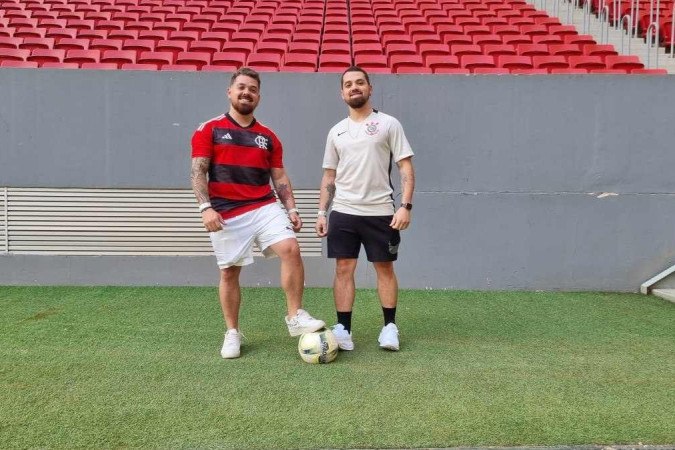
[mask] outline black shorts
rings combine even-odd
[[[327,252],[329,258],[347,258],[354,259],[358,258],[361,244],[364,246],[368,261],[373,262],[383,262],[396,261],[400,242],[400,232],[388,226],[394,216],[359,216],[332,211],[329,217],[327,241]]]

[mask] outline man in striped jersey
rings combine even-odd
[[[192,136],[192,155],[191,182],[200,210],[204,226],[209,231],[220,272],[219,296],[227,330],[221,352],[223,359],[240,357],[241,335],[239,328],[239,312],[241,301],[239,278],[242,266],[253,263],[253,244],[257,244],[266,257],[277,255],[281,261],[281,285],[285,292],[288,314],[285,319],[291,337],[319,330],[325,326],[325,322],[313,318],[301,308],[304,285],[304,267],[295,233],[301,229],[302,222],[296,207],[290,181],[284,169],[282,144],[273,131],[256,120],[253,114],[260,100],[260,78],[258,73],[248,68],[241,68],[233,74],[227,93],[230,103],[229,112],[202,123]],[[279,206],[270,185],[271,181],[286,212]]]

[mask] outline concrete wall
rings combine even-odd
[[[668,76],[373,76],[375,106],[400,119],[414,149],[417,186],[412,228],[405,232],[397,269],[402,287],[472,289],[547,289],[636,291],[641,283],[675,262],[675,188],[672,120],[675,103],[675,78]],[[4,69],[0,71],[0,187],[107,187],[188,188],[189,138],[199,122],[224,112],[228,74],[20,70]],[[285,146],[285,160],[295,188],[317,189],[326,131],[347,113],[338,91],[339,77],[334,74],[273,74],[263,74],[262,101],[256,116],[277,131]],[[211,258],[42,257],[9,255],[0,256],[0,284],[212,284],[217,274]],[[277,284],[277,265],[268,261],[246,269],[245,282],[252,285]],[[308,285],[330,285],[332,265],[322,258],[311,258]],[[359,265],[358,284],[372,287],[375,278],[366,263]],[[118,273],[113,280],[107,273],[113,266]]]

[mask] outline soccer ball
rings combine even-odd
[[[316,332],[302,334],[299,339],[298,350],[301,357],[305,362],[313,364],[323,364],[331,362],[337,357],[338,351],[338,344],[334,335],[330,329],[325,328]]]

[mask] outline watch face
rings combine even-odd
[[[411,210],[413,205],[410,203],[402,203],[401,206],[408,210]]]

